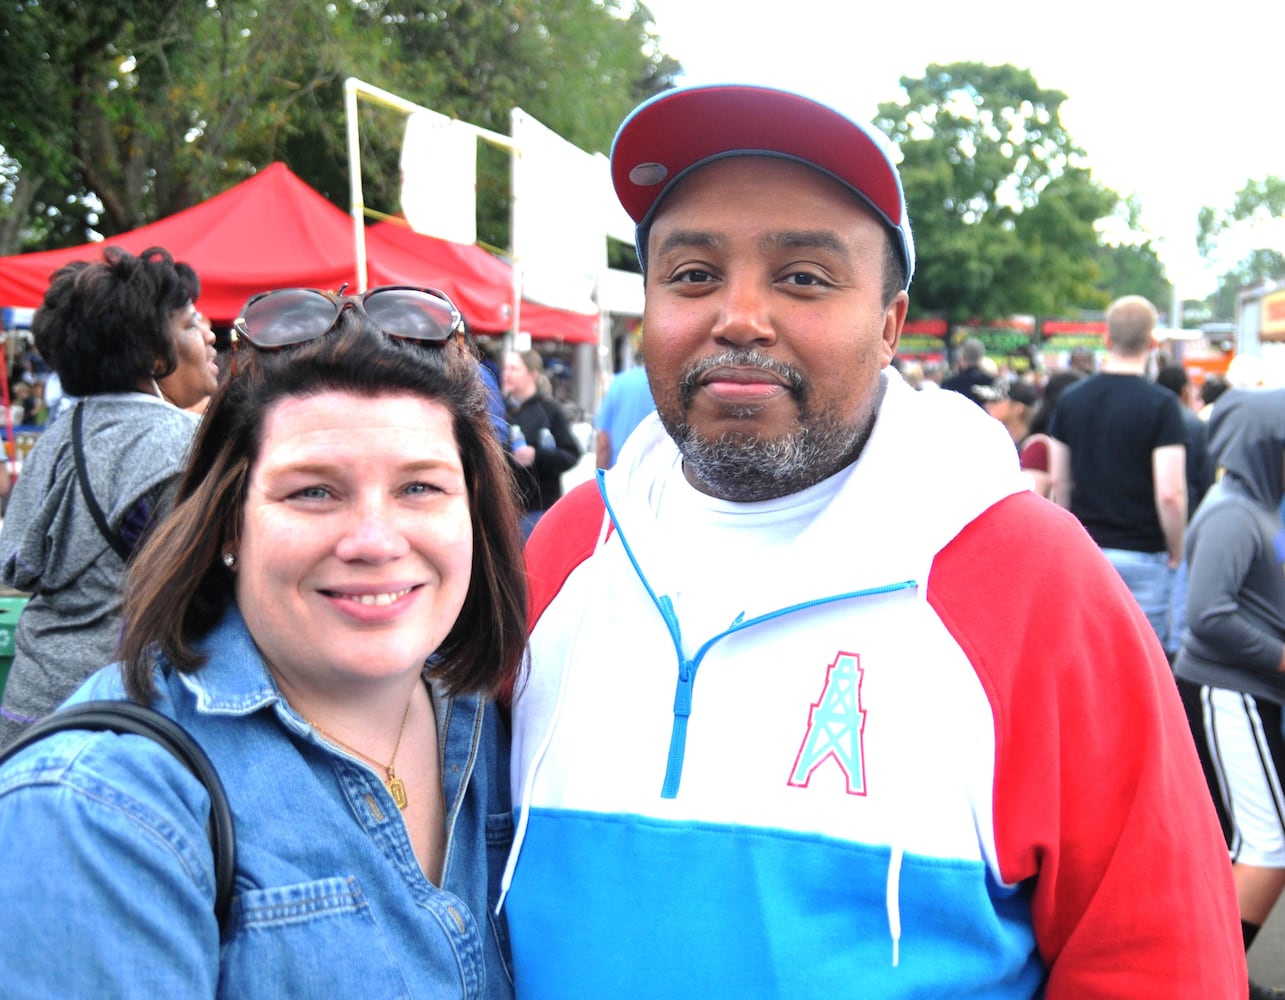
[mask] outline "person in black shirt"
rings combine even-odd
[[[561,475],[576,465],[582,452],[562,407],[541,389],[542,359],[536,351],[522,352],[512,351],[506,357],[502,373],[504,391],[508,399],[512,446],[511,453],[523,501],[522,531],[525,540],[543,513],[562,495]]]
[[[1065,390],[1053,414],[1050,430],[1054,501],[1071,510],[1113,564],[1148,617],[1160,641],[1168,647],[1169,600],[1175,574],[1182,559],[1184,530],[1187,520],[1186,434],[1178,398],[1146,377],[1147,362],[1158,317],[1153,304],[1135,294],[1118,299],[1107,310],[1106,356],[1100,371]]]
[[[962,393],[984,408],[982,400],[972,391],[979,386],[991,386],[995,376],[994,368],[989,373],[984,368],[985,348],[982,342],[974,337],[964,340],[960,348],[960,369],[942,382],[942,388]]]

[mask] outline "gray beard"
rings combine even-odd
[[[684,457],[686,473],[707,493],[726,500],[744,503],[765,501],[800,492],[833,475],[855,459],[869,434],[875,409],[872,405],[869,416],[855,425],[842,423],[835,414],[814,412],[810,407],[806,383],[798,370],[749,351],[729,351],[685,373],[678,390],[683,412],[675,423],[661,413],[663,423]],[[799,408],[799,418],[793,430],[782,437],[766,439],[750,434],[728,432],[714,439],[699,436],[685,417],[686,406],[702,372],[724,364],[747,364],[771,370],[785,377]],[[734,416],[750,417],[758,408],[748,406]]]

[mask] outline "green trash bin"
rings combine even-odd
[[[9,595],[0,596],[0,695],[2,695],[14,655],[16,629],[19,617],[28,600],[26,595]]]

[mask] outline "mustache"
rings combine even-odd
[[[806,392],[806,378],[797,368],[771,356],[752,349],[731,349],[715,355],[701,359],[682,372],[678,385],[681,400],[689,401],[695,390],[710,371],[722,367],[731,367],[757,369],[770,373],[782,380],[786,387],[796,399],[802,399]]]

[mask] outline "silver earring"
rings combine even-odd
[[[230,570],[235,568],[237,559],[235,553],[229,551],[222,554],[222,561],[226,568]]]

